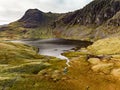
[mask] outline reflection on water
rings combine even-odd
[[[11,42],[18,42],[25,43],[29,45],[35,46],[35,47],[39,48],[39,54],[44,55],[53,56],[61,59],[65,59],[67,62],[66,61],[67,66],[71,66],[69,64],[69,59],[66,57],[61,55],[62,53],[71,49],[78,46],[81,47],[85,47],[89,45],[90,44],[92,43],[86,41],[72,40],[58,39],[42,39],[40,40],[15,40]]]
[[[61,59],[65,59],[68,60],[68,58],[64,56],[63,56],[60,54],[75,47],[77,45],[74,45],[67,42],[69,41],[62,39],[44,39],[46,40],[41,40],[31,41],[27,41],[27,43],[28,43],[39,48],[39,54],[43,55],[54,56]]]
[[[68,59],[60,54],[67,50],[69,50],[75,47],[76,46],[70,45],[62,45],[56,44],[58,45],[54,44],[47,44],[49,43],[45,44],[47,43],[42,43],[41,45],[40,43],[40,48],[39,53],[43,55],[53,56],[63,59]]]
[[[68,58],[64,56],[63,56],[60,54],[71,49],[77,46],[84,46],[90,42],[75,40],[71,40],[59,39],[53,38],[55,39],[47,39],[33,40],[25,40],[19,41],[21,40],[12,41],[15,42],[22,42],[27,44],[32,45],[39,48],[39,53],[42,55],[55,56],[55,57],[68,60]]]

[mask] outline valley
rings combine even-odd
[[[89,4],[82,8],[75,11],[70,12],[66,13],[60,13],[44,12],[37,9],[28,9],[23,16],[19,19],[6,25],[1,25],[0,28],[0,90],[108,90],[120,90],[120,0],[92,0]]]

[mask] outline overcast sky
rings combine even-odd
[[[12,22],[19,19],[20,18],[21,18],[27,9],[32,9],[37,8],[42,11],[47,12],[52,11],[50,12],[55,12],[62,13],[76,10],[81,8],[93,0],[0,0],[0,24],[6,24],[10,22]]]

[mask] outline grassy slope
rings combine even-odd
[[[88,40],[95,41],[103,38],[110,37],[117,37],[115,36],[119,37],[120,35],[120,26],[117,26],[104,24],[99,26],[93,25],[85,25],[87,26],[83,25],[74,25],[70,26],[68,25],[61,27],[61,26],[57,28],[55,28],[54,32],[56,33],[53,33],[59,37],[65,38],[67,39],[71,39],[84,40]]]
[[[102,55],[100,54],[106,55],[119,54],[120,54],[120,48],[119,50],[120,42],[120,38],[116,37],[112,38],[110,38],[102,39],[97,41],[92,45],[88,47],[89,52],[90,52],[95,55]]]
[[[15,90],[25,90],[29,89],[33,90],[37,90],[38,86],[40,88],[41,86],[42,90],[48,90],[46,89],[47,87],[43,85],[47,83],[48,87],[54,84],[56,81],[61,79],[62,75],[64,76],[63,73],[64,68],[66,65],[65,66],[65,61],[62,61],[56,58],[52,57],[42,56],[37,54],[36,51],[37,51],[36,48],[32,47],[22,44],[6,42],[0,42],[0,89]],[[33,86],[33,85],[35,85],[34,89]],[[55,87],[50,87],[53,88]],[[52,82],[54,83],[51,83]]]
[[[8,27],[4,29],[6,30],[0,31],[0,39],[4,40],[19,39],[23,39],[28,38],[26,39],[30,38],[34,39],[41,38],[49,38],[54,37],[53,32],[53,31],[50,27],[46,26],[47,27],[42,26],[35,28],[25,28],[21,25],[24,23],[21,23],[15,22],[10,24],[7,26]]]
[[[65,66],[65,61],[62,61],[53,57],[42,56],[37,54],[36,52],[36,48],[32,47],[22,44],[13,43],[5,42],[0,42],[0,48],[2,52],[0,54],[0,83],[0,87],[1,89],[14,90],[40,90],[38,89],[45,90],[97,90],[95,89],[102,90],[107,90],[105,89],[114,90],[119,90],[120,88],[119,84],[120,82],[119,80],[120,76],[120,64],[119,59],[120,61],[119,49],[119,45],[120,39],[118,38],[110,38],[106,39],[100,40],[91,45],[86,49],[84,48],[78,51],[74,52],[68,52],[63,55],[67,56],[71,60],[70,65],[71,65],[68,69],[67,75],[64,70]],[[105,57],[99,58],[95,56],[97,55],[102,55],[100,54],[109,55],[113,57]],[[88,58],[88,54],[95,55]],[[103,48],[104,50],[106,52],[103,52]]]
[[[120,39],[118,38],[106,38],[108,39],[104,39],[96,41],[93,45],[89,46],[86,50],[85,48],[80,50],[76,52],[68,52],[63,54],[71,59],[71,67],[69,67],[69,71],[68,75],[70,79],[68,80],[69,84],[72,84],[73,87],[70,87],[74,90],[97,90],[95,89],[102,90],[108,90],[106,89],[113,90],[119,90],[120,88],[119,83],[120,85],[120,54],[119,47]]]

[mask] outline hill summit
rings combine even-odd
[[[41,11],[37,9],[31,9],[27,10],[22,18],[17,21],[20,22],[25,23],[23,24],[25,28],[33,28],[38,27],[44,25],[42,26],[50,24],[51,22],[57,18],[57,16],[58,16],[60,15],[49,12],[47,13]]]

